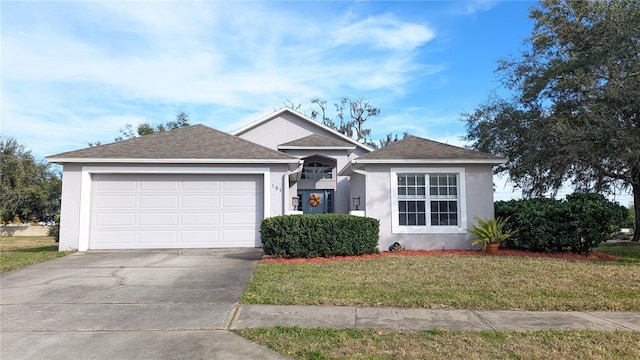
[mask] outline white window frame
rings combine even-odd
[[[391,205],[392,233],[405,234],[453,233],[466,233],[467,229],[466,198],[466,184],[465,169],[458,167],[439,167],[435,168],[423,167],[418,168],[390,168],[391,192]],[[420,174],[427,176],[430,174],[457,174],[458,178],[458,208],[459,220],[458,225],[440,226],[442,225],[431,226],[430,222],[430,210],[429,183],[427,178],[426,187],[425,209],[427,225],[399,225],[399,211],[398,204],[399,200],[398,193],[398,175],[407,173]]]

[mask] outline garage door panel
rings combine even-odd
[[[174,225],[172,226],[178,225],[178,213],[159,213],[139,213],[139,225],[144,226],[150,226],[155,225],[159,226]]]
[[[221,246],[224,247],[253,247],[258,246],[255,240],[250,240],[255,238],[258,234],[257,232],[250,230],[222,230],[221,233],[222,233]]]
[[[90,248],[101,249],[147,248],[214,247],[254,247],[259,245],[259,226],[263,216],[263,175],[177,175],[165,174],[151,175],[117,174],[107,175],[103,174],[93,176],[92,216]]]
[[[141,244],[173,244],[177,243],[178,237],[178,232],[169,230],[138,230],[138,242]]]
[[[252,194],[238,194],[224,195],[222,202],[223,207],[228,208],[245,208],[254,209],[259,206],[262,206],[262,196],[259,202],[255,193]]]
[[[225,191],[229,191],[240,190],[245,191],[256,192],[255,182],[243,179],[237,179],[237,178],[231,181],[227,181],[223,182],[223,187],[221,188]]]
[[[207,181],[193,177],[184,177],[184,180],[182,184],[182,190],[188,191],[192,191],[196,190],[198,191],[203,190],[207,190],[216,191],[220,190],[220,179],[214,179]]]
[[[110,196],[98,196],[96,199],[96,207],[103,209],[116,209],[114,208],[134,209],[136,206],[136,196],[132,195],[128,196],[122,196],[112,195]]]
[[[218,230],[181,230],[182,244],[203,244],[207,245],[213,243],[219,243],[220,231]]]
[[[220,213],[181,213],[181,223],[184,225],[216,225],[220,224],[219,217],[220,219]]]
[[[94,181],[96,181],[97,186],[97,190],[104,191],[128,191],[135,192],[137,189],[137,183],[134,181],[128,181],[106,180],[101,180],[101,178],[98,174],[94,176]]]
[[[117,214],[103,213],[96,215],[95,222],[96,226],[120,226],[135,225],[136,221],[136,213],[119,213]]]
[[[201,196],[182,196],[182,208],[210,208],[212,207],[217,208],[220,206],[220,196],[216,195],[207,196],[203,195]]]
[[[245,224],[246,225],[253,224],[257,221],[256,214],[247,212],[241,212],[233,213],[227,212],[222,215],[223,220],[222,224],[226,226],[229,225],[241,225]]]
[[[179,184],[173,180],[168,179],[166,180],[146,180],[140,182],[140,190],[143,191],[168,190],[166,191],[174,190],[178,190]]]
[[[129,231],[100,231],[96,233],[95,238],[95,243],[99,245],[108,244],[128,244],[133,245],[135,241],[135,231],[131,230]]]
[[[142,195],[144,196],[140,196],[140,208],[152,209],[165,208],[169,207],[170,208],[178,208],[178,195],[169,196],[147,195],[149,196]]]

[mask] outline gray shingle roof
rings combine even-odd
[[[501,158],[488,154],[438,142],[410,135],[403,139],[392,143],[384,147],[359,157],[357,160],[485,160],[501,162]]]
[[[355,148],[355,145],[348,143],[344,141],[333,139],[315,134],[314,134],[285,143],[278,145],[278,147],[340,147]]]
[[[91,158],[96,159],[224,159],[261,160],[265,159],[274,160],[287,160],[296,158],[226,133],[201,125],[193,125],[191,126],[117,142],[49,156],[52,160],[59,159]]]

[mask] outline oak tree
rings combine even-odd
[[[525,42],[525,50],[515,58],[500,60],[498,70],[504,85],[512,92],[513,98],[492,97],[472,112],[462,115],[467,127],[467,140],[471,141],[473,148],[509,158],[509,162],[497,168],[498,172],[507,171],[512,181],[523,189],[524,195],[534,196],[557,190],[568,181],[578,190],[606,193],[623,188],[632,190],[636,214],[640,208],[640,3],[636,0],[582,1],[544,0],[529,12],[535,24],[531,35]],[[637,218],[634,240],[640,240],[639,222]]]

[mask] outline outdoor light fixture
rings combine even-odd
[[[357,211],[358,209],[359,211],[360,201],[360,197],[358,196],[354,196],[352,200],[353,200],[353,205]]]
[[[292,197],[292,202],[293,210],[296,211],[297,211],[299,206],[300,200],[301,199],[297,196],[293,196],[295,197]]]

